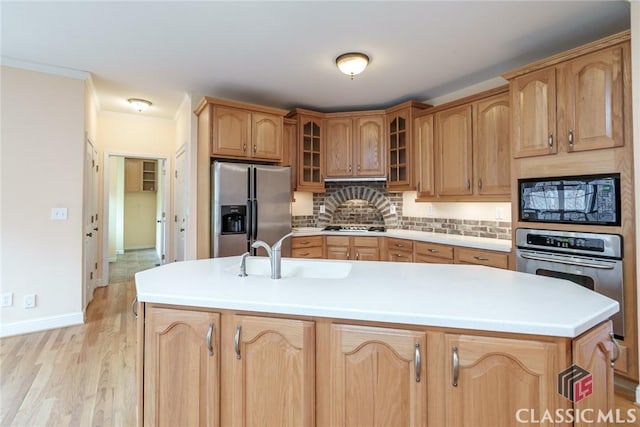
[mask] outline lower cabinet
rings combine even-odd
[[[143,414],[144,426],[218,426],[220,418],[219,414],[220,402],[219,394],[220,364],[220,314],[210,312],[175,309],[147,306],[144,321],[144,387]]]
[[[330,335],[330,358],[329,379],[331,396],[330,403],[330,421],[328,425],[349,427],[366,426],[426,426],[427,416],[426,349],[426,332],[373,327],[332,324]]]
[[[291,240],[291,256],[294,258],[324,258],[324,236],[294,236]]]
[[[352,236],[334,236],[330,235],[325,237],[326,247],[326,255],[327,259],[357,260],[373,261],[380,261],[379,239],[376,237]]]
[[[615,412],[613,389],[613,364],[619,355],[611,337],[611,321],[602,323],[574,339],[507,334],[409,325],[405,328],[372,321],[357,325],[336,319],[304,319],[273,317],[269,314],[258,316],[224,310],[182,308],[140,303],[138,360],[142,362],[142,372],[138,374],[138,426],[406,426],[447,426],[586,425],[600,413]],[[588,416],[577,420],[568,420],[572,411],[582,411]],[[561,382],[566,378],[577,380],[572,383]]]
[[[221,423],[225,426],[272,426],[311,427],[315,425],[315,336],[314,323],[309,321],[237,315],[223,316],[223,329],[222,333],[223,347],[222,364]]]

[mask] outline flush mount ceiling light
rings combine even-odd
[[[129,98],[128,101],[138,112],[142,112],[149,108],[152,104],[150,101],[144,99],[134,98]]]
[[[345,74],[350,76],[353,81],[354,76],[363,72],[367,66],[369,62],[369,58],[366,54],[358,52],[350,52],[341,55],[336,58],[336,64],[340,71]]]

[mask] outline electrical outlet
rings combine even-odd
[[[426,209],[426,213],[428,217],[433,217],[433,207],[432,203],[427,203]]]
[[[390,212],[391,214],[395,214],[396,212],[396,206],[393,204],[391,204],[390,207]]]
[[[4,307],[8,307],[13,305],[13,296],[12,292],[6,292],[1,295],[1,297],[0,306]]]
[[[326,213],[326,209],[325,205],[320,205],[319,208],[319,213],[322,214]]]
[[[36,295],[34,294],[24,295],[24,308],[35,308],[36,304]]]
[[[51,219],[54,220],[67,220],[67,208],[52,208],[51,211]]]
[[[503,219],[503,215],[502,208],[500,207],[496,207],[495,216],[496,219],[498,220]]]

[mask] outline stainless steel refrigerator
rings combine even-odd
[[[215,161],[211,167],[212,208],[211,213],[211,257],[219,257],[240,255],[248,251],[254,255],[266,256],[266,250],[250,248],[254,240],[262,240],[272,245],[291,230],[291,216],[290,167],[284,167]],[[282,247],[282,256],[290,256],[290,239],[286,239]]]

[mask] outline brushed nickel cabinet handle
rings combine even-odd
[[[429,248],[428,251],[432,253],[439,253],[439,250],[431,248]]]
[[[308,252],[303,252],[305,253],[300,253],[300,256],[305,257],[310,255],[310,253]]]
[[[356,252],[356,260],[359,260],[359,252]]]
[[[478,188],[481,189],[482,189],[482,179],[480,179],[482,178],[478,179]]]
[[[253,150],[254,153],[258,152],[257,151],[257,145],[254,145]]]
[[[470,179],[467,179],[466,182],[466,189],[469,190],[470,190],[471,186],[471,182]]]
[[[489,259],[485,257],[479,256],[474,256],[474,259],[481,261],[489,261]]]
[[[246,152],[247,147],[246,143],[244,144],[243,145],[243,152]]]
[[[553,135],[554,134],[550,133],[548,139],[548,145],[549,147],[553,147]]]
[[[206,337],[206,341],[207,347],[209,351],[209,356],[213,356],[214,354],[212,344],[212,337],[214,325],[212,321],[211,323],[210,321],[208,331]]]
[[[619,358],[621,354],[622,350],[620,346],[620,345],[615,338],[613,333],[610,333],[610,337],[616,349],[616,356],[610,360],[610,365],[612,368],[615,367],[616,362]]]
[[[241,359],[240,346],[240,339],[241,327],[239,324],[236,329],[236,332],[234,338],[234,347],[237,359]]]
[[[458,385],[459,369],[459,363],[458,350],[456,346],[455,345],[452,349],[452,353],[453,373],[453,380],[452,385],[455,387],[459,386]]]
[[[395,246],[400,248],[404,247],[404,245],[400,243],[396,243]]]
[[[415,380],[416,382],[420,382],[421,378],[421,358],[420,345],[416,343],[415,348],[415,375],[416,373]]]
[[[400,257],[404,257],[406,256],[400,253],[396,253],[396,257],[402,258]]]
[[[352,167],[353,166],[349,165],[348,170],[350,173],[352,171]]]
[[[568,133],[568,142],[571,148],[572,146],[573,148],[574,142],[573,130],[570,129]]]
[[[361,170],[361,166],[359,164],[357,167],[358,172],[359,171]]]

